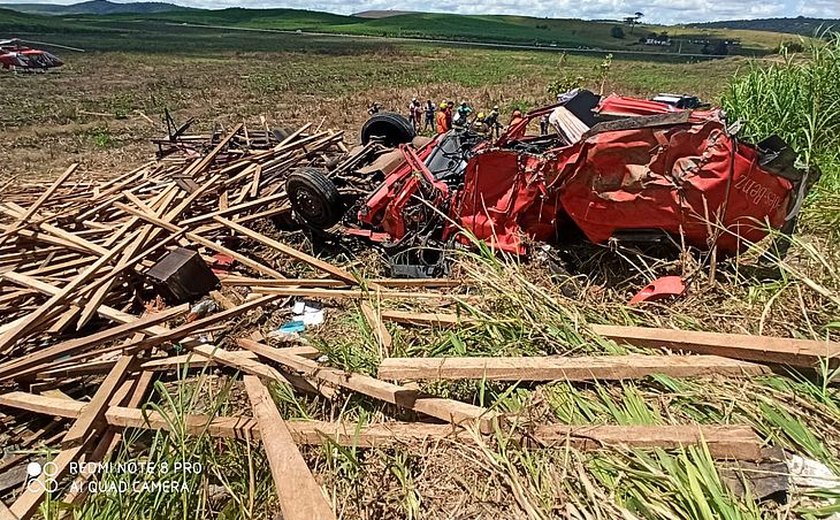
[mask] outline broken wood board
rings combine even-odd
[[[641,347],[666,349],[676,352],[687,352],[725,357],[766,364],[787,365],[806,368],[816,368],[821,361],[828,359],[830,367],[840,366],[840,342],[807,340],[778,337],[678,330],[674,329],[605,325],[593,324],[588,327],[595,333],[620,343],[625,343]],[[443,313],[419,313],[400,311],[381,311],[382,319],[410,325],[430,325],[449,326],[479,323],[478,319]]]
[[[492,432],[502,418],[498,413],[485,408],[454,400],[430,396],[422,393],[417,390],[386,382],[369,376],[326,367],[318,363],[248,339],[241,338],[236,340],[239,346],[285,366],[302,374],[310,380],[321,381],[355,391],[380,400],[461,426],[478,425],[481,432]]]
[[[618,447],[645,449],[655,448],[672,449],[706,442],[714,457],[756,461],[762,457],[761,441],[751,427],[738,425],[716,426],[680,425],[570,425],[554,424],[530,426],[521,424],[528,434],[511,438],[531,447],[559,447],[568,443],[578,449],[587,451]],[[412,443],[447,439],[462,442],[475,442],[471,433],[452,424],[432,424],[420,422],[393,422],[362,426],[354,423],[293,420],[286,423],[297,444],[322,445],[327,437],[340,445],[370,448],[402,443]],[[217,437],[244,439],[258,437],[256,423],[251,417],[213,417],[205,415],[187,414],[184,418],[185,432],[195,435],[206,434]],[[85,404],[79,401],[18,392],[0,395],[0,405],[61,417],[76,418]],[[112,427],[169,430],[172,426],[172,422],[157,411],[126,407],[111,406],[105,414],[106,421]]]
[[[259,427],[262,442],[270,467],[284,520],[306,520],[319,519],[327,520],[336,518],[320,487],[307,465],[268,390],[259,379],[253,376],[244,376],[244,385],[252,407],[253,415]]]
[[[536,357],[460,357],[438,358],[386,358],[382,360],[378,373],[379,379],[400,380],[432,380],[481,379],[503,381],[541,381],[564,380],[573,381],[637,379],[657,374],[673,377],[698,377],[722,375],[736,377],[755,376],[771,372],[765,366],[717,356],[631,355],[617,356],[591,356],[569,357],[554,356]]]

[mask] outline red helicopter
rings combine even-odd
[[[63,66],[63,61],[53,54],[44,50],[28,47],[23,43],[29,43],[66,49],[79,52],[85,52],[81,49],[55,44],[25,40],[16,38],[5,40],[0,40],[0,67],[15,72],[43,72],[49,69]]]

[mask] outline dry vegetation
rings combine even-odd
[[[689,91],[717,101],[734,73],[749,66],[742,57],[693,64],[614,60],[605,78],[600,77],[601,59],[543,53],[488,51],[401,45],[354,48],[351,44],[341,52],[294,48],[284,51],[165,54],[112,51],[72,57],[60,74],[0,77],[0,187],[15,176],[20,181],[55,175],[76,160],[91,174],[107,177],[145,162],[153,151],[147,139],[160,135],[162,109],[167,106],[179,121],[195,116],[204,128],[266,117],[272,125],[296,127],[308,120],[353,134],[366,117],[365,106],[372,101],[400,110],[412,96],[467,99],[480,108],[499,103],[505,112],[546,102],[549,82],[580,77],[586,86],[632,94],[648,95],[660,91]],[[472,283],[483,297],[478,303],[465,300],[445,307],[412,305],[412,310],[458,312],[479,322],[453,330],[390,326],[394,355],[488,355],[613,353],[625,349],[590,333],[589,323],[637,324],[818,339],[840,339],[840,247],[824,225],[814,225],[796,243],[774,277],[754,268],[755,254],[718,263],[711,275],[711,258],[695,255],[663,260],[627,252],[584,247],[567,259],[573,278],[554,276],[545,258],[501,259],[484,249],[460,256],[455,274]],[[510,445],[507,432],[499,431],[490,439],[362,451],[330,444],[304,452],[338,515],[344,518],[814,518],[837,510],[838,494],[820,497],[800,493],[788,504],[756,504],[752,497],[737,497],[724,485],[708,453],[702,449],[646,453],[623,451],[586,454],[567,448],[528,450]],[[771,444],[840,469],[840,398],[827,369],[824,373],[739,380],[677,380],[661,377],[626,383],[519,385],[482,382],[424,385],[424,390],[497,409],[521,418],[566,423],[622,424],[749,423]],[[268,466],[260,447],[241,442],[189,436],[178,432],[130,435],[119,460],[190,455],[210,469],[192,482],[189,496],[149,496],[134,501],[95,496],[76,514],[78,518],[165,518],[202,516],[224,518],[271,518],[277,508]],[[305,334],[305,341],[321,350],[333,366],[374,374],[383,354],[355,303],[330,302],[327,325]],[[237,415],[244,408],[241,390],[229,375],[209,370],[199,376],[157,383],[151,403],[174,420],[187,411]],[[369,424],[383,420],[393,409],[349,394],[332,401],[297,396],[277,385],[274,396],[285,418],[343,418]],[[630,295],[663,273],[686,275],[691,289],[687,298],[630,309],[625,304]],[[382,268],[371,252],[353,260],[338,258],[369,277]],[[268,332],[284,318],[279,314],[246,322]],[[375,301],[375,308],[408,308]],[[836,191],[822,203],[837,204]],[[296,267],[278,262],[278,268],[292,272]],[[311,248],[303,237],[289,239]]]

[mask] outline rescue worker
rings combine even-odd
[[[435,116],[436,110],[432,100],[427,100],[425,111],[425,119],[424,126],[423,130],[424,132],[430,129],[434,131],[435,129]]]
[[[419,130],[420,125],[419,112],[420,104],[417,98],[413,98],[408,107],[409,115],[409,119],[415,131]]]
[[[451,101],[447,101],[446,113],[447,121],[447,129],[451,129],[453,124],[454,110],[454,102],[450,100]]]
[[[473,112],[472,108],[468,106],[467,102],[462,102],[457,110],[457,113],[454,120],[454,124],[458,126],[467,126],[468,122],[469,115]]]
[[[442,134],[448,131],[450,127],[448,112],[448,106],[446,102],[442,102],[436,116],[436,131],[438,134]]]
[[[483,112],[479,112],[475,120],[472,125],[472,130],[477,133],[483,135],[488,135],[490,128],[486,122],[486,117]]]
[[[502,126],[499,121],[500,111],[499,113],[499,108],[496,104],[484,120],[490,132],[491,137],[498,138],[500,135],[501,128]]]

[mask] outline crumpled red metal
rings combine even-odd
[[[607,131],[592,134],[572,145],[537,154],[529,154],[507,149],[492,148],[479,152],[469,163],[457,213],[458,223],[482,240],[503,251],[523,254],[525,239],[546,241],[556,238],[555,233],[564,229],[563,222],[573,222],[593,243],[604,243],[620,231],[655,230],[667,233],[677,241],[705,249],[715,246],[724,254],[734,253],[765,237],[769,227],[778,228],[783,226],[794,195],[792,182],[762,168],[755,148],[728,135],[718,110],[695,113],[685,123]]]

